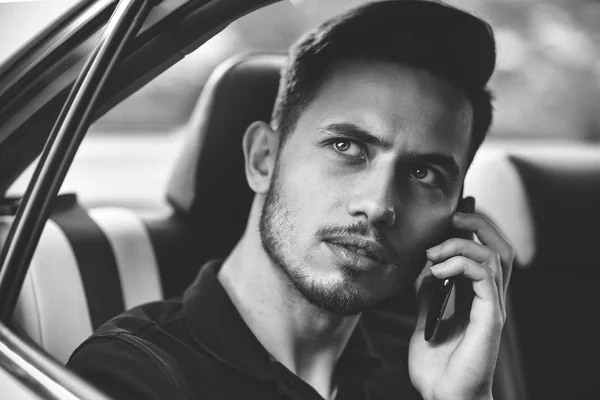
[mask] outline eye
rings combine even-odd
[[[425,166],[415,166],[410,169],[410,173],[412,177],[418,181],[428,184],[432,185],[437,182],[436,172],[430,168]]]
[[[414,167],[411,172],[414,177],[420,180],[424,179],[428,176],[429,172],[430,171],[426,168],[422,167]]]
[[[336,139],[330,143],[334,151],[338,153],[341,153],[346,156],[350,157],[354,157],[358,158],[362,156],[363,153],[361,147],[357,143],[352,140],[346,139]]]

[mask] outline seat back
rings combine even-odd
[[[562,145],[519,149],[495,158],[492,164],[476,172],[467,183],[472,194],[486,200],[487,213],[513,233],[512,240],[517,249],[518,263],[511,281],[511,329],[515,331],[519,341],[521,365],[529,398],[558,398],[583,399],[596,397],[600,390],[600,383],[595,379],[597,368],[591,367],[600,354],[600,344],[595,340],[585,340],[600,336],[599,293],[596,289],[600,283],[600,274],[595,254],[597,236],[593,234],[600,221],[600,147],[585,145]],[[516,214],[510,209],[525,212]]]
[[[600,222],[600,147],[585,145],[574,146],[560,145],[543,148],[514,150],[505,160],[513,175],[520,180],[523,191],[519,196],[525,197],[530,211],[527,224],[521,221],[522,230],[520,240],[515,243],[516,247],[522,246],[527,242],[533,241],[530,251],[520,259],[520,266],[514,272],[511,285],[513,323],[519,339],[523,369],[530,399],[556,398],[583,399],[596,398],[600,392],[600,383],[597,379],[598,368],[593,367],[600,354],[600,344],[596,338],[600,337],[600,293],[597,289],[600,284],[600,263],[596,257],[599,237],[595,234]],[[500,185],[494,190],[487,190],[487,196],[496,198],[498,204],[514,197]],[[498,215],[498,221],[510,219]],[[530,222],[534,232],[527,226]]]
[[[203,244],[197,248],[199,261],[226,257],[240,238],[245,228],[252,200],[254,195],[248,186],[244,172],[244,159],[242,149],[242,139],[246,129],[251,123],[258,120],[269,121],[277,91],[280,72],[285,57],[277,54],[253,54],[235,57],[225,62],[214,71],[206,84],[186,129],[187,135],[168,185],[167,200],[194,230],[196,243]]]
[[[71,199],[65,206],[64,197],[62,206],[52,214],[45,226],[28,271],[12,319],[12,325],[61,363],[66,363],[73,350],[104,322],[127,309],[143,303],[161,299],[162,293],[158,267],[147,231],[141,218],[130,211],[116,208],[101,208],[88,212],[79,206]],[[12,218],[6,216],[0,223],[0,231],[7,231]]]

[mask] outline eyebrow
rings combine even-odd
[[[458,177],[460,170],[459,166],[455,159],[451,156],[446,154],[440,153],[420,153],[410,152],[402,157],[406,159],[410,161],[421,162],[437,165],[444,169],[454,178]]]
[[[392,142],[384,138],[374,135],[357,125],[352,123],[333,123],[327,125],[322,129],[322,133],[330,133],[361,141],[367,144],[382,148],[386,150],[393,148]],[[458,177],[460,170],[458,163],[452,156],[442,153],[435,152],[431,153],[418,153],[410,151],[402,157],[409,162],[419,162],[437,165],[444,169],[454,177]]]
[[[350,139],[355,139],[374,146],[380,147],[384,149],[388,149],[392,148],[392,143],[384,138],[372,134],[366,130],[352,123],[333,123],[326,126],[322,129],[323,133],[329,132],[337,135],[344,136]]]

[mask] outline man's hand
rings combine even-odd
[[[491,399],[492,380],[499,348],[501,333],[506,317],[505,298],[514,258],[514,249],[492,224],[482,216],[474,214],[455,213],[452,220],[453,227],[475,233],[481,244],[467,239],[451,238],[427,251],[427,266],[419,279],[419,313],[416,329],[411,339],[409,353],[409,364],[410,376],[414,386],[426,400],[448,400]],[[427,342],[424,338],[429,285],[433,277],[441,279],[457,277],[455,286],[456,306],[454,316],[442,322],[435,341]]]

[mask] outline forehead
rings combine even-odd
[[[395,148],[410,151],[431,151],[442,152],[455,156],[458,162],[467,159],[472,121],[472,107],[467,97],[445,81],[432,75],[426,71],[389,62],[353,60],[336,64],[332,67],[314,99],[308,105],[298,120],[296,129],[301,131],[319,129],[331,123],[342,122],[354,123],[374,135],[382,137],[393,143]]]

